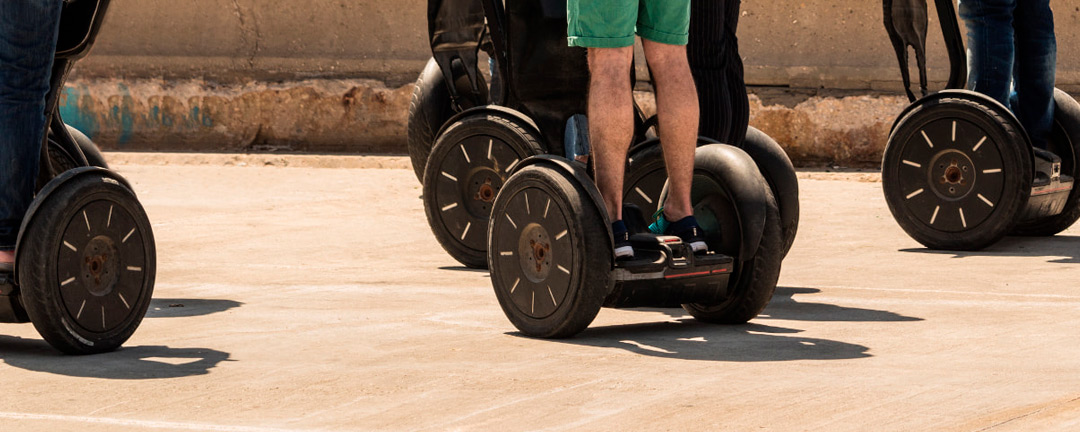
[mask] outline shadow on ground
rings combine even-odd
[[[1037,257],[1056,258],[1047,261],[1053,263],[1080,264],[1080,236],[1059,236],[1049,237],[1007,237],[1001,241],[985,249],[978,251],[947,251],[924,248],[918,248],[900,249],[901,252],[923,253],[949,255],[953,255],[953,258],[961,258],[986,256],[1007,257]]]
[[[605,348],[616,348],[647,356],[687,360],[734,362],[754,362],[808,360],[829,360],[852,359],[870,357],[865,346],[829,340],[794,336],[802,330],[783,328],[751,323],[737,326],[722,326],[702,323],[692,319],[680,319],[675,321],[596,327],[591,327],[574,338],[554,341],[564,343]]]
[[[821,289],[813,288],[778,287],[770,303],[763,313],[759,315],[759,319],[775,319],[805,321],[836,322],[893,322],[922,321],[922,318],[904,316],[893,312],[880,310],[837,306],[832,304],[800,302],[796,300],[796,295],[804,295],[820,293]]]
[[[486,273],[490,270],[486,269],[481,269],[473,268],[462,266],[443,266],[438,268],[441,270],[457,271],[477,273],[481,272]]]
[[[556,342],[607,348],[617,348],[648,356],[689,360],[740,362],[855,359],[870,357],[866,346],[831,340],[797,336],[802,330],[760,324],[760,320],[780,320],[838,322],[910,322],[923,320],[887,311],[846,307],[820,303],[797,302],[795,296],[821,293],[821,289],[809,288],[778,287],[769,306],[755,321],[744,325],[726,326],[702,323],[695,320],[682,308],[644,309],[669,315],[674,321],[598,327],[591,327],[576,337]]]
[[[162,318],[202,316],[225,311],[242,306],[243,303],[231,300],[215,299],[187,299],[153,298],[151,302],[146,315],[147,318]]]
[[[8,365],[28,370],[77,377],[132,380],[179,378],[206,374],[220,363],[229,360],[229,353],[205,348],[172,348],[164,346],[139,346],[123,347],[114,352],[85,356],[73,356],[61,354],[42,340],[5,336],[0,336],[0,360]]]

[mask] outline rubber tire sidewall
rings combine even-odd
[[[438,133],[442,127],[455,113],[449,90],[441,70],[433,57],[428,62],[415,84],[409,108],[407,126],[407,149],[413,168],[418,180],[423,181],[425,167]]]
[[[90,138],[77,129],[69,125],[65,125],[69,133],[74,139],[79,146],[90,165],[108,169],[109,167],[103,155],[98,147],[94,144]]]
[[[753,158],[766,181],[769,185],[778,206],[783,234],[783,255],[786,256],[795,241],[800,215],[799,188],[797,175],[790,159],[779,144],[765,133],[751,126],[747,131],[746,137],[741,147],[745,151]]]

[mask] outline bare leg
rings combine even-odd
[[[14,261],[14,255],[13,251],[0,251],[0,264],[7,263],[13,263]]]
[[[603,197],[609,215],[612,221],[622,220],[622,192],[627,151],[634,136],[632,90],[630,84],[630,70],[634,47],[623,48],[588,48],[589,67],[591,75],[588,102],[589,132],[593,153],[596,179],[596,183]]]
[[[669,181],[669,192],[666,201],[663,205],[666,218],[670,221],[676,221],[693,214],[690,198],[690,191],[693,174],[695,149],[697,144],[699,120],[699,107],[696,87],[688,64],[685,46],[666,44],[643,40],[646,57],[651,68],[653,82],[656,89],[657,108],[660,134]]]

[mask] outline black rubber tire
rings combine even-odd
[[[51,131],[48,133],[48,151],[50,163],[57,174],[72,169],[82,166],[74,156],[69,154],[55,139]],[[91,166],[95,166],[108,169],[108,165],[99,149],[85,134],[69,125],[65,125],[67,129]]]
[[[79,130],[69,125],[64,125],[79,146],[90,165],[107,169],[109,168],[107,163],[99,148],[92,142],[92,140]]]
[[[458,112],[455,108],[444,75],[433,57],[430,59],[416,82],[409,109],[407,125],[407,145],[411,163],[418,180],[422,181],[427,160],[439,132],[449,119]],[[479,75],[481,95],[473,95],[466,72],[458,63],[453,67],[457,78],[455,84],[461,97],[459,101],[463,110],[488,104],[490,98],[486,82],[483,76]]]
[[[775,291],[784,257],[784,240],[779,211],[771,191],[766,188],[767,206],[765,228],[756,253],[752,258],[738,263],[729,283],[729,297],[723,302],[715,305],[695,304],[684,304],[683,308],[699,321],[720,324],[744,324],[762,312],[770,301]]]
[[[1065,92],[1056,88],[1054,123],[1048,150],[1061,157],[1062,161],[1062,173],[1073,177],[1075,183],[1080,177],[1080,104]],[[1032,221],[1019,221],[1010,234],[1025,236],[1053,236],[1067,229],[1080,219],[1080,185],[1074,184],[1062,213],[1057,215]]]
[[[455,114],[449,90],[446,85],[442,72],[433,58],[429,61],[416,82],[409,108],[407,126],[407,148],[413,168],[418,180],[422,181],[427,160],[438,133],[447,120]]]
[[[60,351],[70,354],[91,354],[111,351],[119,347],[132,335],[143,319],[152,296],[156,270],[155,244],[149,221],[144,210],[131,190],[109,177],[96,173],[85,173],[69,180],[47,196],[26,226],[23,236],[33,241],[22,242],[18,272],[21,301],[32,323],[45,340]],[[97,325],[97,311],[100,306],[101,326]],[[105,251],[94,256],[96,250]]]
[[[540,163],[523,168],[509,179],[495,201],[488,237],[491,278],[497,299],[505,314],[514,326],[526,335],[547,338],[560,338],[572,336],[584,330],[595,318],[612,286],[610,274],[613,265],[610,239],[601,210],[578,181],[564,172]],[[537,248],[546,252],[537,254]]]
[[[766,181],[769,185],[778,206],[783,234],[782,252],[786,256],[794,242],[797,232],[800,214],[799,189],[797,175],[791,161],[780,145],[768,135],[753,127],[748,127],[745,139],[741,147],[745,151],[753,158]]]
[[[883,191],[890,210],[900,226],[914,239],[929,248],[943,250],[980,250],[998,241],[1013,229],[1030,193],[1033,173],[1031,154],[1025,137],[1004,108],[972,97],[945,97],[932,100],[913,108],[899,120],[890,137],[884,154],[882,170]],[[954,167],[961,176],[958,184],[930,180],[940,178],[936,170],[944,170],[943,180]],[[970,166],[970,175],[962,170]]]
[[[445,129],[436,142],[428,162],[423,183],[423,199],[428,222],[437,240],[450,255],[469,268],[485,268],[487,264],[487,246],[485,236],[493,199],[507,179],[516,164],[528,157],[543,153],[540,140],[531,129],[508,115],[487,111],[463,117]],[[480,150],[468,156],[464,146]]]

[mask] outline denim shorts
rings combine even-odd
[[[686,45],[688,40],[690,17],[690,0],[567,0],[568,22],[568,44],[572,46],[594,48],[615,48],[633,46],[635,34],[651,41],[674,45]]]

